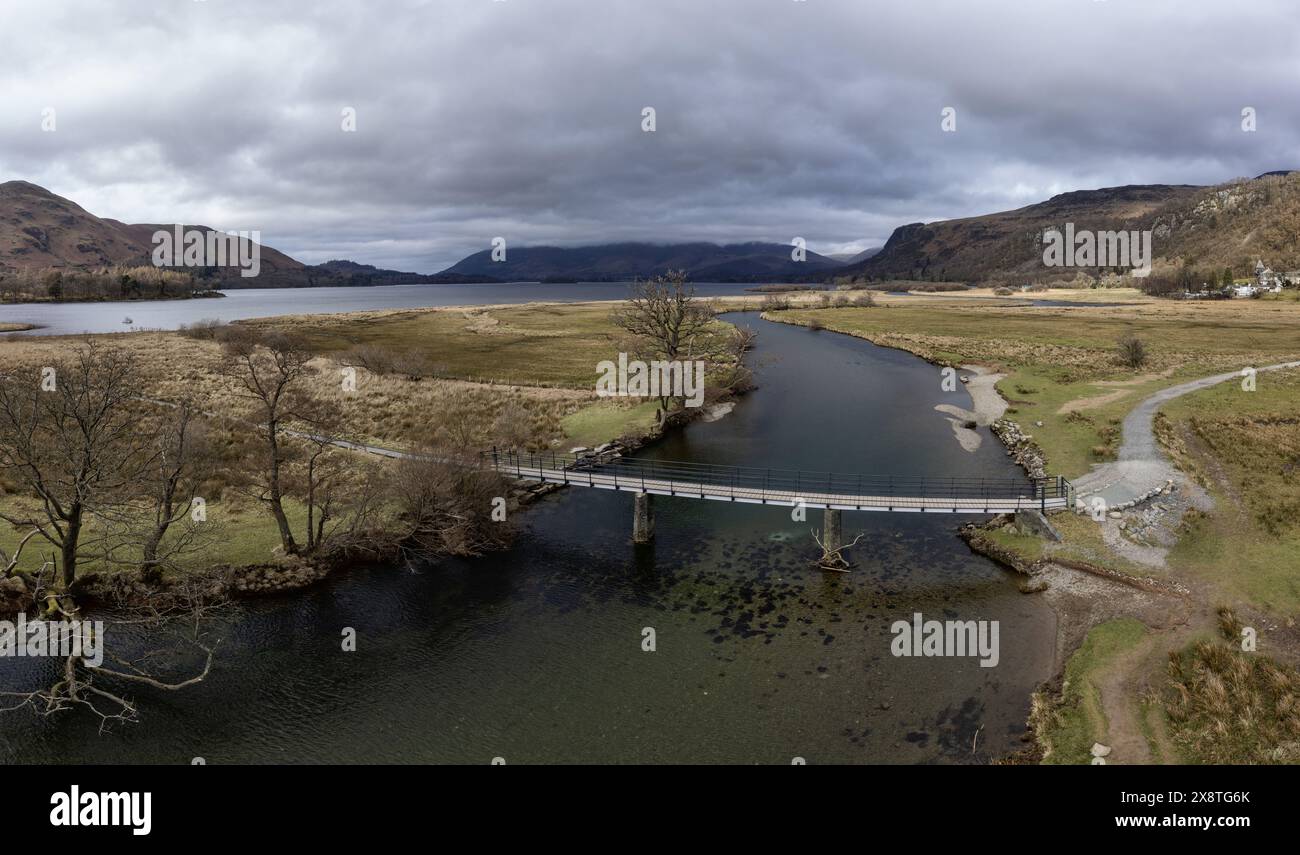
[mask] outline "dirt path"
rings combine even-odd
[[[1141,724],[1140,691],[1137,684],[1141,673],[1145,671],[1143,667],[1155,645],[1155,637],[1148,635],[1142,644],[1128,651],[1111,662],[1097,685],[1100,694],[1102,710],[1107,722],[1106,744],[1112,749],[1106,759],[1107,764],[1150,764],[1153,758]]]
[[[1067,658],[1079,648],[1091,627],[1118,618],[1135,618],[1149,629],[1141,644],[1117,656],[1092,676],[1106,723],[1106,733],[1097,740],[1112,750],[1105,760],[1107,764],[1145,764],[1168,761],[1177,755],[1159,723],[1144,728],[1142,699],[1150,689],[1163,686],[1168,653],[1186,644],[1195,630],[1211,618],[1190,594],[1146,590],[1079,570],[1050,563],[1041,571],[1041,578],[1048,583],[1043,595],[1058,617],[1057,670],[1064,669]],[[1158,744],[1154,756],[1147,735]]]

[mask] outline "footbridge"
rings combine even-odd
[[[993,514],[1032,510],[1044,512],[1071,508],[1071,483],[1062,477],[1026,478],[935,477],[853,474],[706,464],[624,457],[616,453],[559,454],[553,453],[533,454],[493,449],[480,455],[483,466],[511,478],[627,492],[635,494],[634,541],[649,541],[653,527],[650,496],[663,496],[753,504],[825,509],[827,536],[837,541],[841,511],[902,512],[953,514]]]

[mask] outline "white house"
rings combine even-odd
[[[1279,293],[1282,289],[1282,280],[1268,267],[1261,260],[1257,260],[1254,271],[1256,279],[1255,290],[1266,293]]]

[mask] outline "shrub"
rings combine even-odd
[[[183,336],[193,339],[218,340],[219,333],[226,325],[225,321],[212,318],[198,320],[192,324],[183,324],[178,327],[178,332]]]
[[[1118,356],[1121,364],[1134,369],[1139,368],[1146,364],[1148,357],[1145,344],[1141,339],[1130,333],[1121,338],[1118,344]]]

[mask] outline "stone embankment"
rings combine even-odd
[[[1025,434],[1016,422],[1003,418],[994,422],[990,428],[1007,449],[1007,455],[1023,468],[1031,478],[1046,478],[1044,454],[1041,449],[1033,440],[1032,435]]]

